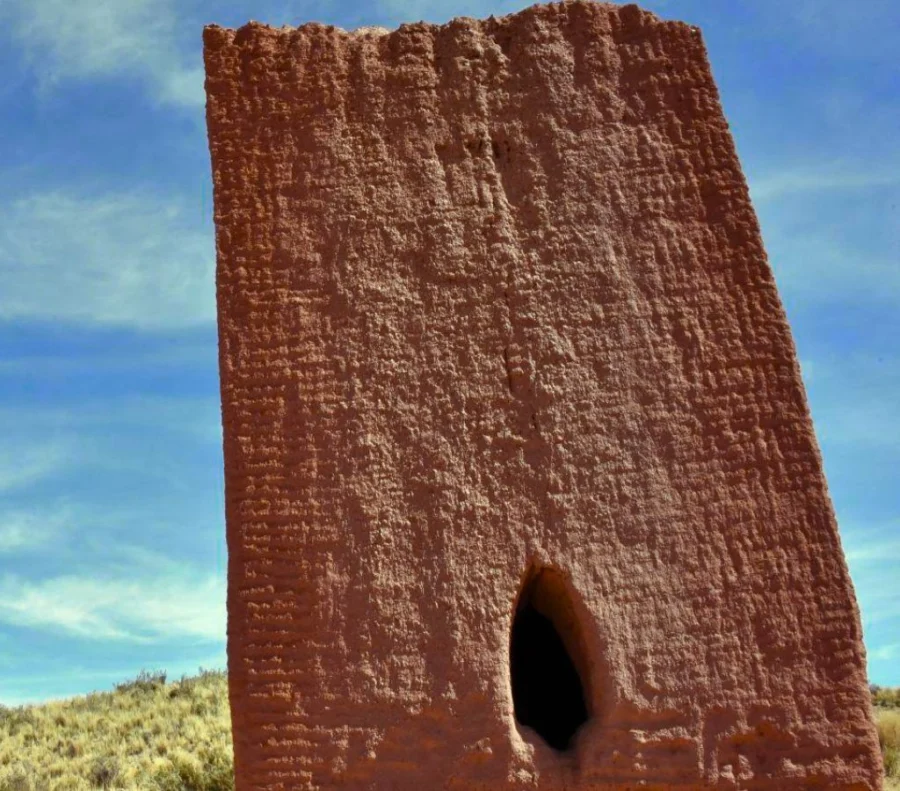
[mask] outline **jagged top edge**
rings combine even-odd
[[[278,27],[252,20],[237,28],[226,28],[213,23],[204,26],[204,38],[209,44],[213,36],[221,42],[223,38],[229,42],[250,32],[264,32],[280,35],[289,35],[305,31],[323,31],[329,34],[350,38],[381,37],[413,27],[426,27],[434,31],[461,24],[475,24],[490,22],[502,24],[512,21],[516,18],[543,9],[551,9],[577,5],[590,5],[621,13],[639,14],[643,22],[655,25],[686,27],[697,33],[699,28],[680,21],[665,20],[633,3],[622,4],[592,0],[562,0],[561,2],[539,3],[500,17],[489,16],[483,19],[466,16],[455,17],[445,23],[431,23],[423,21],[403,23],[392,29],[379,26],[364,26],[349,30],[334,25],[313,21],[297,26],[286,25]]]

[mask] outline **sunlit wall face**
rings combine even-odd
[[[173,675],[224,664],[224,539],[209,161],[204,122],[201,29],[209,21],[235,27],[254,17],[277,25],[314,19],[346,27],[508,13],[526,3],[380,0],[373,2],[186,2],[137,0],[103,4],[88,0],[6,0],[0,4],[0,152],[0,432],[0,704],[107,689],[145,667],[165,667]],[[896,132],[900,118],[895,50],[898,9],[891,1],[786,3],[769,0],[725,4],[657,1],[642,4],[663,16],[700,25],[795,338],[833,500],[862,614],[873,682],[900,685],[900,583],[895,571],[900,555],[900,500],[893,471],[900,468],[900,351],[900,277],[896,262],[900,192]]]

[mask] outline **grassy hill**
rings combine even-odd
[[[135,680],[118,685],[116,690],[37,706],[0,708],[0,791],[94,791],[98,789],[125,789],[137,791],[232,791],[234,787],[231,728],[225,672],[202,672],[198,675],[167,684],[165,674],[142,672]]]
[[[886,779],[885,786],[885,791],[900,791],[900,688],[884,688],[872,687],[873,702],[875,707],[880,742],[884,758]]]
[[[166,674],[142,672],[135,680],[118,685],[116,690],[42,705],[0,709],[0,791],[96,791],[100,789],[124,789],[128,791],[234,791],[230,719],[225,672],[201,671],[200,675],[166,683]],[[872,688],[887,773],[886,791],[900,791],[900,690]]]

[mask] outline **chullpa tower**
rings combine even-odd
[[[509,17],[347,32],[318,24],[290,28],[205,29],[207,112],[214,184],[221,381],[227,499],[229,676],[238,790],[337,789],[878,789],[880,761],[867,692],[860,622],[827,491],[791,338],[698,30],[637,9],[577,0],[531,8]]]

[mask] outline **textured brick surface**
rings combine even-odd
[[[321,789],[876,789],[880,785],[859,621],[788,329],[698,30],[627,7],[573,2],[529,9],[508,18],[349,32],[314,24],[278,30],[259,25],[205,31],[209,133],[214,177],[229,562],[229,663],[238,789]],[[582,651],[590,717],[568,752],[556,753],[512,716],[508,641],[517,594],[528,570],[547,566],[565,579]]]

